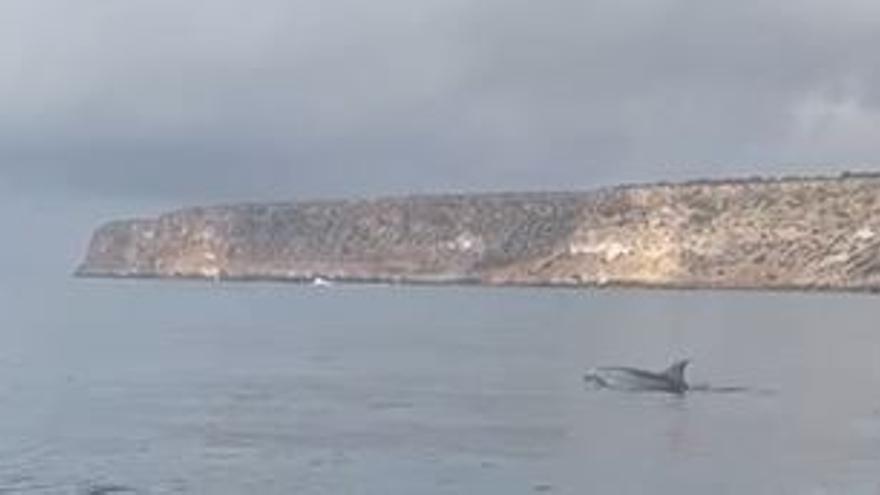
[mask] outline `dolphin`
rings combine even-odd
[[[663,371],[655,372],[627,367],[600,367],[589,370],[584,376],[584,380],[589,384],[602,388],[627,391],[650,391],[683,394],[690,388],[684,377],[684,371],[690,362],[689,358],[675,362]]]

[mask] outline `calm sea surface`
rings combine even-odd
[[[142,281],[66,280],[48,289],[3,290],[4,309],[15,317],[0,328],[0,493],[399,494],[658,493],[880,493],[880,297],[723,293],[346,286],[329,287]],[[683,398],[655,395],[586,390],[580,378],[589,366],[618,363],[659,369],[679,357],[693,357],[690,381],[752,388],[740,393],[693,393]]]

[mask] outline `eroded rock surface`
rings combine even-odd
[[[361,281],[560,285],[573,286],[635,285],[639,286],[871,290],[880,287],[880,175],[849,175],[836,178],[718,181],[620,187],[580,193],[528,193],[420,196],[354,201],[325,201],[220,206],[179,210],[156,218],[110,222],[96,231],[85,261],[76,273],[85,276],[309,280],[316,278]]]

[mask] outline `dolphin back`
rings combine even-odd
[[[659,373],[627,367],[599,367],[588,371],[584,378],[586,382],[598,387],[629,391],[661,391],[681,394],[689,389],[684,377],[684,371],[688,364],[689,360],[683,360],[672,364],[669,368]]]

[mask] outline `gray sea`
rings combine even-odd
[[[872,296],[730,292],[597,291],[436,287],[330,286],[71,279],[69,275],[101,205],[88,205],[73,214],[51,203],[33,211],[25,202],[7,202],[2,218],[10,225],[23,217],[14,241],[7,240],[0,265],[5,275],[0,292],[0,493],[47,494],[527,494],[539,493],[766,494],[880,494],[880,298]],[[582,382],[583,372],[596,365],[627,365],[658,369],[681,357],[693,358],[690,381],[737,389],[730,393],[694,392],[683,397],[590,390]]]

